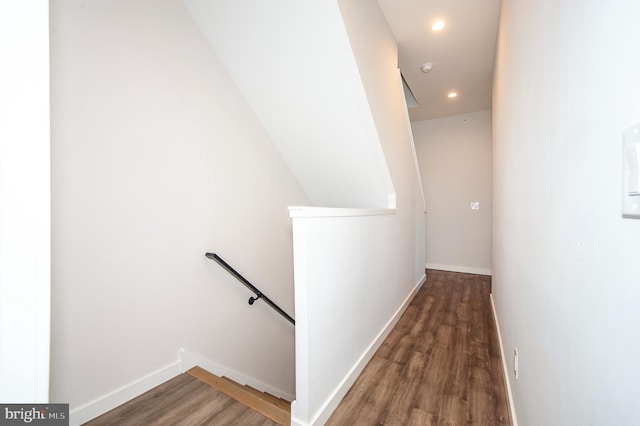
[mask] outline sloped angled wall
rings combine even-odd
[[[337,2],[333,1],[297,0],[264,1],[260,0],[185,0],[186,5],[265,128],[316,206],[384,208],[393,207],[394,190],[365,93]]]
[[[397,208],[388,210],[291,208],[294,225],[295,290],[298,321],[296,328],[296,400],[292,407],[292,425],[323,425],[364,367],[424,280],[424,206],[400,77],[397,67],[397,47],[393,36],[376,2],[344,0],[340,2],[340,10],[367,97],[368,102],[397,194]]]
[[[217,252],[287,311],[293,313],[292,237],[287,205],[310,203],[308,198],[216,56],[179,0],[90,2],[63,0],[51,3],[53,256],[51,400],[70,403],[72,411],[176,362],[182,347],[292,395],[294,391],[293,328],[264,303],[246,304],[250,293],[204,254],[207,250]]]

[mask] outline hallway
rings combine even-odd
[[[328,425],[457,425],[466,424],[489,425],[506,425],[510,423],[498,340],[489,298],[491,279],[487,276],[428,270],[425,284],[329,420]]]
[[[368,426],[375,425],[510,425],[509,416],[498,341],[489,298],[491,282],[488,276],[428,270],[426,282],[326,424],[335,426],[348,425]],[[110,424],[128,425],[147,424],[165,425],[210,424],[276,424],[264,417],[185,373],[88,423],[93,425]]]

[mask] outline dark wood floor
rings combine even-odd
[[[91,426],[159,426],[232,425],[279,426],[275,422],[218,391],[207,384],[188,374],[182,374],[85,424]]]
[[[489,301],[490,277],[428,270],[427,281],[327,423],[332,426],[351,425],[361,426],[380,425],[510,425],[497,335]],[[183,374],[87,423],[91,426],[108,425],[126,426],[169,425],[278,425],[274,421],[246,407],[189,374]]]
[[[490,277],[428,270],[426,283],[416,296],[403,316],[379,349],[331,417],[326,425],[492,425],[510,425],[498,339],[490,304]]]

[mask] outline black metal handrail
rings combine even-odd
[[[206,257],[215,261],[256,295],[255,297],[249,297],[248,304],[253,305],[256,300],[261,299],[285,318],[293,324],[295,325],[295,320],[270,299],[265,295],[232,267],[221,258],[221,257],[214,253],[205,253]]]

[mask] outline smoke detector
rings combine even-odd
[[[433,68],[433,63],[427,62],[429,63],[424,63],[420,68],[423,73],[429,73]]]

